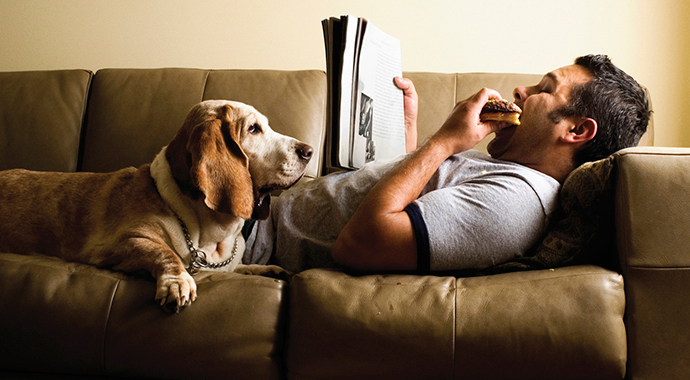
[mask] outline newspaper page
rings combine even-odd
[[[404,104],[402,90],[398,89],[394,82],[394,77],[402,76],[401,47],[399,40],[388,35],[369,22],[367,25],[361,45],[358,67],[359,74],[356,82],[355,113],[354,124],[351,129],[352,133],[352,141],[351,154],[349,162],[351,168],[359,168],[369,161],[388,161],[397,157],[405,152]]]

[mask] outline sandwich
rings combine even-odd
[[[519,125],[520,123],[519,117],[522,111],[516,104],[503,99],[499,100],[494,99],[490,99],[481,110],[480,119],[482,122],[489,121],[507,122],[513,125]]]

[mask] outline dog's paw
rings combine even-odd
[[[274,265],[263,265],[253,264],[251,265],[240,265],[235,269],[235,273],[245,274],[250,275],[259,275],[272,278],[283,280],[288,282],[294,274],[291,272],[281,267]]]
[[[177,313],[196,299],[197,295],[197,288],[194,279],[185,271],[178,275],[172,275],[164,274],[159,277],[157,281],[157,289],[155,298],[166,312]]]

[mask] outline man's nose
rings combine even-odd
[[[522,108],[522,105],[528,96],[527,88],[523,86],[519,86],[514,89],[513,94],[515,100],[514,102],[519,106]]]

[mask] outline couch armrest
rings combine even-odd
[[[616,182],[616,228],[618,248],[623,273],[625,277],[627,305],[626,322],[629,345],[629,368],[634,378],[686,378],[690,372],[690,330],[686,327],[690,310],[690,196],[690,149],[676,148],[634,148],[621,151],[616,155],[618,174]]]

